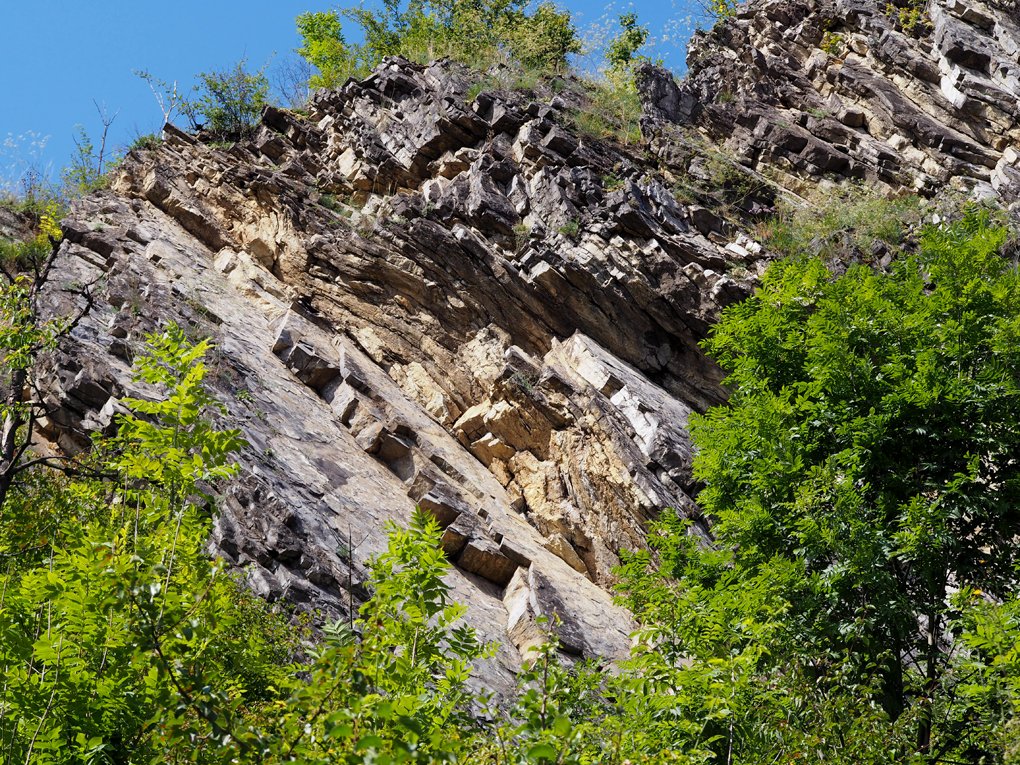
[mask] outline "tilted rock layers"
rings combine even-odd
[[[649,145],[627,147],[594,140],[570,130],[564,98],[546,104],[487,92],[468,100],[469,78],[458,66],[388,60],[368,80],[318,95],[308,116],[269,109],[255,139],[221,150],[169,127],[162,147],[128,157],[110,189],[81,201],[67,222],[50,304],[55,313],[72,311],[74,298],[57,283],[95,284],[100,301],[50,362],[48,390],[61,409],[47,434],[67,452],[85,448],[90,432],[110,429],[124,395],[147,395],[128,370],[145,334],[171,319],[216,342],[210,382],[227,411],[223,423],[241,428],[249,444],[217,514],[213,544],[258,593],[329,613],[342,613],[366,597],[364,560],[385,546],[385,521],[405,522],[415,504],[431,511],[444,528],[443,545],[455,567],[450,581],[483,636],[504,646],[482,676],[491,687],[506,687],[526,648],[541,637],[536,618],[556,614],[565,651],[614,659],[626,654],[632,623],[607,592],[621,550],[643,547],[647,521],[669,506],[697,520],[687,418],[724,398],[720,373],[697,346],[721,307],[745,296],[766,258],[760,247],[704,208],[678,203],[665,179],[688,171],[669,141],[683,122],[711,135],[728,132],[749,171],[805,184],[814,168],[921,190],[953,173],[1004,193],[1013,176],[994,184],[1016,133],[1016,102],[1007,103],[1009,38],[999,35],[983,76],[951,69],[964,101],[953,107],[929,67],[965,65],[942,51],[923,57],[920,42],[886,29],[877,11],[847,13],[846,54],[840,63],[819,59],[810,5],[762,2],[713,33],[730,47],[700,46],[690,80],[680,87],[656,74],[647,81]],[[884,112],[849,79],[863,70],[872,93],[926,94],[911,125],[897,123],[905,108]],[[773,115],[796,97],[807,110],[823,97],[835,116],[795,118],[787,128]],[[908,48],[891,75],[870,67],[883,56],[872,40],[876,33]],[[985,8],[989,19],[972,28],[999,30],[1002,8]],[[954,30],[958,3],[931,9]],[[920,128],[922,116],[944,131],[937,147]],[[736,100],[720,105],[709,91],[724,82]],[[909,143],[912,154],[891,147],[893,133]],[[820,157],[831,150],[847,158],[843,165]]]
[[[949,186],[984,197],[1020,200],[1020,5],[1014,0],[902,0],[894,4],[869,0],[753,1],[727,23],[696,37],[689,56],[690,73],[679,92],[662,102],[671,120],[700,126],[730,149],[741,161],[791,188],[804,190],[820,179],[856,179],[893,190],[906,189],[929,195]]]

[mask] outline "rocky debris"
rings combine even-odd
[[[1020,198],[1015,148],[1020,139],[1020,14],[1013,0],[934,0],[913,4],[921,15],[913,19],[904,4],[869,0],[756,0],[741,8],[735,16],[696,36],[691,46],[688,78],[678,87],[647,66],[639,80],[648,107],[643,129],[652,136],[668,125],[697,126],[745,166],[794,191],[806,190],[820,181],[854,180],[883,185],[893,194],[907,188],[929,196],[947,186],[980,196],[997,196],[1008,203]],[[670,129],[654,144],[660,154],[668,150]]]

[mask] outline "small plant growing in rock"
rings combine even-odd
[[[830,31],[826,31],[820,44],[819,48],[827,54],[831,56],[837,56],[843,51],[845,44],[845,38],[841,34]]]
[[[572,240],[576,240],[578,238],[580,231],[580,222],[576,219],[571,219],[557,229],[558,233]]]
[[[861,187],[851,186],[839,191],[815,207],[802,209],[781,208],[779,215],[758,228],[758,237],[765,245],[786,255],[797,256],[808,254],[844,261],[860,257],[871,259],[873,252],[901,245],[910,229],[920,221],[921,205],[919,198],[909,196],[896,199],[886,199]]]
[[[525,249],[527,245],[532,232],[532,227],[522,221],[514,226],[513,231],[513,236],[515,248],[515,252],[519,254]]]
[[[155,134],[146,134],[144,135],[139,135],[132,143],[129,147],[129,151],[137,150],[142,151],[154,150],[162,145],[162,139]]]
[[[625,180],[614,173],[610,173],[602,177],[603,188],[608,192],[612,192],[620,189],[625,185]]]
[[[587,82],[588,102],[585,107],[572,112],[570,119],[575,129],[584,134],[597,139],[615,139],[626,146],[641,142],[640,121],[642,110],[638,93],[632,82],[608,79],[604,82]]]
[[[487,75],[476,81],[469,87],[465,95],[465,99],[469,103],[473,102],[480,94],[494,88],[495,82],[493,77]]]
[[[322,206],[331,211],[340,214],[344,212],[344,205],[338,200],[334,194],[328,193],[320,194],[319,202]]]
[[[922,0],[900,0],[900,2],[888,2],[885,8],[886,15],[890,17],[906,35],[916,35],[923,29],[928,20],[925,11],[926,3]]]

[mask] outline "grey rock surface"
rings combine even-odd
[[[735,17],[696,37],[691,46],[688,77],[668,101],[686,107],[653,111],[659,123],[696,124],[749,168],[763,171],[787,189],[804,190],[818,183],[852,179],[882,186],[894,193],[905,189],[931,196],[946,187],[1014,203],[1020,194],[1020,8],[1014,0],[928,0],[922,3],[886,3],[873,0],[760,0],[742,6]],[[655,104],[664,86],[650,76],[647,99]]]
[[[470,73],[444,61],[427,67],[389,58],[369,78],[317,96],[307,116],[269,108],[254,139],[222,150],[168,126],[162,147],[129,155],[110,189],[80,201],[67,221],[49,305],[54,314],[74,312],[74,299],[61,285],[99,281],[101,300],[49,362],[48,398],[61,409],[46,432],[66,452],[86,448],[91,433],[112,428],[120,397],[147,393],[130,380],[130,365],[146,334],[172,319],[217,343],[210,365],[213,390],[247,440],[240,477],[227,486],[211,544],[260,595],[328,615],[343,615],[367,597],[365,559],[385,546],[387,522],[405,523],[416,504],[436,516],[453,569],[449,580],[483,638],[501,644],[500,654],[483,668],[480,680],[495,690],[509,686],[526,650],[542,638],[538,618],[556,615],[565,651],[614,660],[626,655],[633,625],[609,594],[621,551],[645,546],[647,522],[671,506],[705,529],[694,497],[688,417],[726,399],[720,372],[697,345],[723,307],[746,296],[770,256],[749,234],[748,222],[810,186],[854,179],[928,193],[945,183],[1010,199],[1015,193],[1019,37],[1011,4],[930,2],[924,27],[911,36],[871,0],[763,0],[696,41],[688,80],[678,84],[652,69],[642,70],[645,143],[629,146],[579,133],[571,126],[567,93],[552,107],[522,94],[483,92],[469,101]],[[713,191],[679,202],[671,179],[709,173],[706,146],[726,146],[743,190],[736,204],[718,209]]]

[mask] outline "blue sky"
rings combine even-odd
[[[118,114],[110,130],[113,146],[127,146],[136,136],[156,131],[160,126],[160,112],[145,82],[132,73],[143,68],[162,79],[190,85],[196,72],[223,69],[244,56],[253,67],[268,65],[269,75],[292,58],[299,43],[293,20],[300,12],[325,10],[349,3],[311,0],[175,0],[160,2],[153,0],[34,0],[30,2],[3,0],[4,58],[0,73],[0,187],[12,185],[31,164],[55,176],[72,155],[77,124],[84,126],[94,138],[102,128],[94,101],[110,115]],[[631,8],[656,36],[652,52],[678,72],[683,68],[683,44],[697,20],[697,0],[597,3],[587,0],[568,0],[559,4],[571,10],[579,29],[607,38],[611,18]]]

